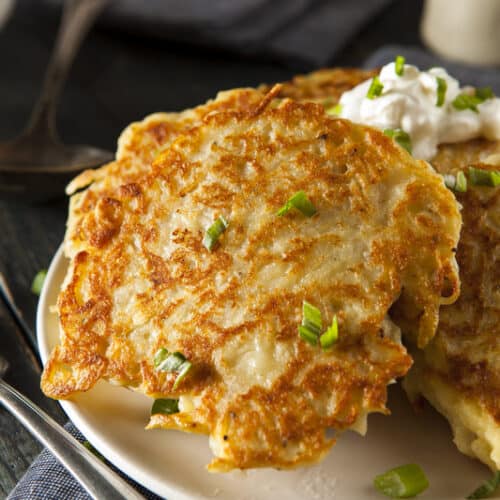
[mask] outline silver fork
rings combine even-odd
[[[104,463],[75,439],[62,427],[32,402],[4,381],[3,377],[8,367],[8,363],[0,354],[0,401],[10,413],[16,417],[39,441],[53,453],[83,487],[91,497],[97,500],[134,500],[145,499],[140,494],[116,474]]]

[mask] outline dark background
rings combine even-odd
[[[59,106],[57,122],[61,138],[68,143],[85,143],[115,150],[117,136],[128,124],[156,111],[173,111],[196,105],[214,96],[219,90],[289,79],[292,75],[312,69],[301,65],[247,57],[207,47],[203,48],[137,36],[99,24],[92,30],[79,53],[71,71]],[[0,33],[0,140],[12,137],[22,129],[36,98],[59,23],[60,8],[48,6],[37,0],[18,0],[13,14]],[[37,298],[30,291],[31,280],[39,269],[46,268],[63,238],[68,200],[62,199],[54,202],[35,205],[0,201],[0,271],[6,277],[18,305],[33,332]],[[421,45],[418,32],[422,1],[395,1],[374,19],[331,61],[331,66],[359,66],[376,49],[387,44]],[[0,353],[10,361],[10,368],[5,379],[63,423],[65,418],[57,403],[44,397],[39,390],[39,366],[29,338],[18,328],[0,303]],[[40,450],[40,446],[4,409],[0,407],[0,499],[7,495]]]

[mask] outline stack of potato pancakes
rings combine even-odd
[[[386,412],[387,386],[401,377],[412,400],[422,395],[450,420],[458,448],[497,469],[500,465],[500,190],[475,185],[456,195],[444,185],[443,174],[456,174],[472,165],[491,171],[500,160],[500,143],[480,139],[442,146],[430,163],[417,160],[381,131],[329,115],[324,109],[335,104],[342,93],[377,73],[371,71],[332,69],[298,77],[283,85],[226,91],[204,105],[178,113],[157,113],[129,126],[120,137],[115,161],[97,170],[83,172],[67,187],[71,198],[65,245],[69,268],[58,299],[61,337],[45,368],[41,386],[48,396],[64,400],[104,379],[151,396],[153,408],[148,428],[174,429],[208,434],[214,457],[208,469],[216,472],[257,467],[290,468],[319,461],[347,428],[364,433],[369,412]]]

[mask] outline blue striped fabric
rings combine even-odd
[[[80,485],[49,451],[45,449],[39,455],[16,486],[9,495],[7,500],[88,500],[91,498]],[[127,477],[107,462],[110,467],[134,487],[143,495],[145,499],[160,500],[160,497],[144,488]],[[68,423],[65,427],[71,434],[81,442],[85,440],[84,436],[80,433],[72,423]]]

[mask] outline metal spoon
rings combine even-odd
[[[63,15],[57,38],[45,77],[42,90],[25,129],[17,138],[0,144],[0,197],[35,201],[48,199],[63,195],[65,186],[79,171],[101,165],[111,160],[113,156],[110,152],[84,145],[72,146],[63,145],[57,135],[55,124],[55,115],[56,103],[74,57],[85,35],[108,0],[68,0],[64,2]]]
[[[83,487],[91,497],[97,500],[145,500],[142,496],[115,473],[97,457],[83,446],[62,427],[32,402],[6,383],[2,378],[8,367],[7,361],[0,355],[0,402],[44,445],[53,453]]]

